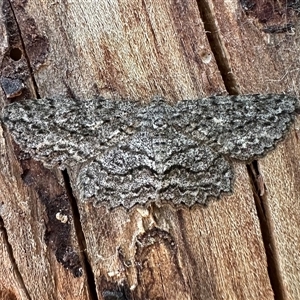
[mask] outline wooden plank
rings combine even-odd
[[[42,293],[46,299],[56,299],[61,297],[65,299],[87,299],[87,286],[85,277],[77,278],[69,271],[58,262],[58,257],[57,253],[60,249],[56,243],[65,243],[58,235],[67,233],[59,225],[60,221],[53,219],[63,206],[56,203],[56,207],[50,204],[42,203],[40,197],[32,186],[35,179],[31,178],[31,182],[28,184],[29,176],[35,174],[40,174],[40,176],[45,176],[51,187],[51,178],[48,173],[34,172],[34,167],[32,172],[23,182],[21,178],[22,172],[19,165],[16,164],[16,158],[11,147],[9,147],[9,139],[7,139],[8,144],[4,142],[3,133],[1,129],[1,140],[0,147],[2,156],[0,161],[1,169],[0,179],[1,185],[1,193],[0,197],[1,207],[1,216],[3,219],[5,228],[8,234],[8,241],[12,248],[12,254],[14,258],[22,280],[31,299],[39,299]],[[72,239],[69,243],[69,256],[65,253],[65,266],[72,267],[68,262],[73,259],[76,263],[76,253],[80,252],[76,245],[77,241],[75,237],[66,235],[63,237],[67,240]],[[4,286],[7,280],[7,273],[1,273],[1,281]],[[9,263],[3,254],[4,266]],[[54,201],[50,192],[50,196],[46,200]],[[49,212],[49,206],[56,210]],[[63,198],[53,198],[59,201]],[[55,191],[53,184],[51,188]],[[20,290],[19,293],[25,293]],[[17,297],[18,293],[13,296]],[[71,219],[67,222],[71,223]],[[48,243],[45,239],[49,239]],[[72,231],[74,236],[74,229]],[[20,297],[18,299],[24,299]]]
[[[299,184],[300,176],[299,172],[300,168],[299,158],[300,156],[299,137],[299,120],[294,130],[290,134],[286,142],[282,144],[278,147],[277,151],[272,153],[269,157],[264,159],[261,164],[261,170],[267,190],[266,204],[265,205],[268,209],[265,216],[268,218],[274,239],[274,243],[277,251],[275,252],[279,270],[281,275],[283,288],[287,299],[296,299],[300,298],[300,290],[299,286],[300,278],[300,265],[299,258],[300,236],[300,223]],[[277,167],[274,169],[274,162],[276,162]]]
[[[78,97],[87,98],[96,93],[111,98],[128,98],[148,102],[154,95],[161,94],[169,100],[193,99],[222,92],[225,88],[210,49],[196,4],[176,1],[133,1],[87,2],[77,1],[67,2],[55,1],[46,3],[32,0],[26,3],[14,1],[14,10],[22,34],[27,55],[34,72],[35,81],[40,96],[67,95],[71,92]],[[166,205],[159,207],[154,205],[149,209],[137,207],[128,212],[121,208],[111,211],[78,201],[79,212],[86,244],[86,249],[95,279],[99,299],[119,298],[158,299],[274,299],[268,276],[265,254],[247,172],[245,166],[237,166],[237,175],[234,195],[213,203],[207,208],[196,206],[190,209],[184,207],[176,208]],[[72,298],[73,293],[79,297],[83,282],[78,279],[68,282],[69,290],[64,290],[63,279],[52,264],[47,272],[54,272],[59,295]],[[40,220],[43,208],[37,205],[38,199],[30,193],[35,203],[25,201],[22,184],[8,187],[19,192],[23,205],[39,208],[33,216],[33,220]],[[25,266],[21,267],[33,300],[36,295]],[[36,254],[45,257],[47,248],[41,239],[41,250]],[[21,235],[8,225],[7,230],[9,235]],[[28,25],[33,19],[36,28],[28,33]],[[42,237],[44,229],[38,222],[36,230]],[[42,292],[43,280],[34,283]],[[27,246],[31,239],[26,235],[22,243]],[[15,250],[16,261],[21,262],[21,254]],[[10,216],[16,216],[14,209],[9,207]],[[45,299],[52,299],[47,294]],[[18,170],[12,174],[22,173]]]
[[[220,80],[220,76],[213,59],[208,59],[211,51],[204,35],[197,8],[193,5],[159,1],[155,3],[136,0],[129,2],[105,1],[97,4],[93,1],[84,4],[80,1],[67,2],[63,6],[60,1],[55,1],[41,4],[34,1],[27,2],[26,10],[35,20],[40,31],[45,33],[50,44],[47,60],[35,75],[36,80],[39,86],[43,87],[40,92],[42,96],[62,93],[66,94],[65,81],[77,97],[91,97],[96,93],[108,98],[129,98],[134,100],[149,101],[153,96],[158,94],[165,95],[168,99],[177,101],[181,99],[192,98],[209,94],[216,94],[224,91],[224,87]],[[26,25],[20,18],[19,23],[22,30],[26,32]],[[47,84],[50,75],[53,80],[52,84]],[[39,14],[34,13],[39,9]],[[42,17],[47,15],[47,20]],[[202,62],[208,61],[208,65]],[[36,61],[34,56],[31,60]]]
[[[299,20],[296,6],[280,6],[280,2],[274,3],[273,9],[257,1],[250,2],[242,1],[235,1],[227,2],[214,0],[209,7],[215,16],[216,24],[224,50],[227,55],[228,64],[241,93],[265,92],[285,92],[299,96],[300,64],[298,57],[300,49],[299,38]],[[276,298],[281,299],[298,299],[300,295],[299,281],[300,272],[299,258],[300,236],[299,226],[300,218],[299,212],[300,208],[299,196],[300,190],[299,179],[299,141],[298,137],[299,125],[296,125],[286,140],[270,155],[259,161],[258,172],[260,169],[260,187],[265,186],[265,191],[257,191],[257,198],[264,213],[261,217],[263,224],[262,230],[267,232],[267,250],[271,256],[269,261],[273,266],[273,277],[273,286],[276,290]]]
[[[0,271],[2,275],[0,282],[0,298],[4,300],[13,299],[29,299],[28,294],[24,285],[24,283],[20,277],[17,269],[12,258],[9,254],[11,251],[10,246],[7,239],[7,235],[5,229],[3,228],[3,224],[1,224],[0,233],[0,246],[1,244],[0,253],[1,260],[0,267]]]
[[[295,58],[299,48],[297,31],[274,34],[264,32],[265,29],[270,27],[273,23],[280,24],[292,23],[297,27],[299,22],[295,11],[291,10],[287,11],[282,7],[278,14],[283,13],[279,21],[275,11],[273,13],[275,16],[266,23],[261,23],[251,14],[247,15],[238,0],[224,2],[215,0],[211,2],[211,9],[222,43],[221,47],[226,56],[230,69],[234,76],[241,94],[254,93],[279,93],[284,92],[297,93],[298,89],[297,82],[299,82],[299,62]]]
[[[76,278],[81,268],[80,264],[81,256],[76,234],[73,223],[71,209],[63,186],[59,184],[56,174],[44,168],[40,164],[33,161],[12,142],[6,130],[0,127],[0,198],[1,208],[0,213],[4,228],[7,233],[7,253],[2,249],[0,282],[2,287],[3,297],[10,297],[9,299],[57,299],[88,299],[88,290],[86,282],[86,277]],[[0,55],[2,63],[1,70],[1,98],[3,107],[5,96],[9,99],[21,99],[25,97],[34,97],[35,84],[30,75],[31,71],[27,63],[25,53],[14,16],[9,3],[5,0],[2,4],[1,17],[1,28],[3,41]],[[68,218],[66,222],[57,219],[58,213],[66,214]],[[8,275],[7,266],[13,262],[13,267]],[[20,286],[18,291],[12,284],[17,281]],[[22,15],[23,20],[30,22],[26,15]],[[8,282],[13,276],[17,277],[8,284]]]

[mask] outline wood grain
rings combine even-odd
[[[18,275],[18,271],[11,256],[9,254],[11,253],[11,249],[7,238],[7,234],[2,224],[1,223],[0,234],[0,246],[1,244],[0,253],[1,258],[0,271],[2,275],[0,282],[0,298],[4,300],[15,299],[29,299],[26,289],[22,280]]]
[[[299,260],[300,238],[299,227],[300,229],[300,202],[299,204],[300,194],[299,184],[300,176],[299,172],[300,168],[299,157],[300,157],[299,136],[299,121],[295,128],[290,134],[288,138],[284,144],[279,145],[278,149],[261,162],[261,172],[263,175],[265,184],[267,188],[267,194],[265,206],[268,208],[266,215],[269,220],[277,252],[276,260],[280,273],[286,299],[296,299],[300,297],[300,290],[299,286],[300,276],[300,264]],[[274,169],[274,162],[276,162],[276,166]]]
[[[69,220],[66,224],[62,224],[56,217],[57,212],[68,210],[68,204],[64,187],[60,184],[55,172],[47,170],[24,153],[13,143],[5,128],[0,127],[0,199],[1,207],[0,214],[7,237],[3,245],[3,249],[7,249],[8,253],[3,253],[1,261],[1,273],[0,278],[2,295],[11,299],[88,299],[88,288],[85,276],[78,278],[74,277],[75,271],[79,270],[82,257],[78,244],[76,233],[73,226],[72,214],[69,208]],[[1,9],[3,40],[1,55],[2,66],[1,71],[1,79],[9,77],[12,81],[21,80],[24,86],[21,95],[16,95],[13,100],[17,100],[27,97],[36,97],[34,79],[31,75],[31,72],[21,38],[18,31],[18,27],[9,3],[4,1]],[[22,56],[18,59],[11,55],[11,49],[17,49],[22,50]],[[1,107],[4,103],[5,95],[1,89]],[[12,265],[11,274],[7,274],[6,270],[8,265]],[[16,277],[10,284],[6,283],[12,276]],[[15,280],[19,285],[19,291],[16,286],[12,289]],[[23,16],[23,20],[29,20]],[[62,254],[61,248],[65,250]]]
[[[227,53],[228,62],[241,93],[266,92],[284,92],[299,96],[300,62],[298,55],[300,49],[299,38],[299,20],[296,11],[292,8],[287,8],[279,2],[274,4],[277,8],[269,11],[260,1],[256,1],[256,6],[246,12],[241,4],[246,3],[237,1],[226,2],[215,0],[211,4],[211,8],[215,13],[215,18],[222,41]],[[295,125],[287,139],[279,145],[277,149],[257,164],[262,187],[264,186],[265,193],[257,192],[258,205],[264,210],[261,216],[263,224],[262,230],[266,232],[267,250],[271,256],[270,264],[274,264],[273,269],[276,277],[273,285],[278,299],[298,299],[300,294],[299,281],[299,255],[300,241],[299,237],[300,207],[299,197],[300,193],[299,154],[299,125]],[[285,28],[286,24],[291,24],[295,30],[289,30],[282,32],[270,32],[270,28]]]
[[[201,23],[198,12],[193,6],[159,2],[151,4],[143,1],[121,2],[114,1],[108,2],[99,2],[96,6],[94,1],[84,4],[79,1],[66,2],[63,6],[60,1],[44,2],[38,4],[34,1],[29,1],[26,6],[26,14],[32,15],[39,28],[39,33],[43,32],[49,45],[47,55],[47,59],[34,76],[39,87],[43,86],[40,92],[41,96],[60,93],[66,94],[66,83],[78,97],[87,97],[99,92],[106,97],[128,97],[145,101],[145,95],[162,94],[177,100],[191,95],[195,97],[207,93],[221,92],[223,87],[219,83],[220,75],[216,68],[210,67],[214,65],[214,60],[203,68],[202,57],[206,52],[210,54],[210,49],[201,30]],[[23,33],[28,31],[28,24],[20,18],[18,23]],[[20,7],[22,4],[16,1],[14,5],[19,12],[25,13]],[[45,85],[49,78],[49,72],[53,81],[53,85]],[[29,59],[34,62],[38,59],[34,56]],[[31,42],[24,40],[25,46]],[[34,55],[36,51],[32,51],[29,56]],[[38,8],[39,14],[35,13]]]
[[[47,173],[40,172],[39,168],[35,169],[32,166],[32,172],[28,173],[26,179],[22,181],[21,177],[24,173],[16,163],[16,158],[13,150],[10,145],[10,140],[6,135],[7,143],[5,142],[2,129],[0,148],[2,153],[0,161],[1,169],[0,175],[1,189],[0,201],[1,205],[1,214],[8,237],[8,242],[12,249],[12,257],[2,256],[10,259],[5,261],[4,266],[11,262],[12,264],[16,263],[16,268],[19,273],[27,291],[31,299],[39,299],[40,295],[44,295],[45,299],[55,299],[59,298],[68,299],[87,299],[86,277],[74,278],[74,274],[58,263],[57,258],[57,252],[60,249],[56,243],[58,236],[65,232],[60,229],[59,225],[55,226],[59,221],[55,223],[54,216],[59,210],[61,206],[56,206],[57,210],[51,213],[47,213],[50,204],[43,203],[42,194],[37,192],[35,181],[46,182],[40,177],[44,177],[49,185],[45,190],[45,194],[52,189],[52,193],[46,199],[54,201],[57,190],[51,183],[51,176]],[[71,237],[65,237],[72,240],[69,244],[74,246],[70,250],[79,252],[75,233],[73,228]],[[4,271],[1,275],[6,283],[7,277]],[[67,255],[65,259],[70,259]],[[20,289],[20,293],[25,293]],[[64,241],[59,240],[60,244]],[[21,297],[15,299],[24,299]]]

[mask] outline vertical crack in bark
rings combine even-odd
[[[237,83],[235,77],[232,72],[229,61],[226,54],[226,49],[219,34],[219,30],[216,23],[215,17],[207,0],[197,0],[197,3],[201,18],[204,24],[204,27],[206,34],[208,40],[212,51],[216,60],[217,65],[221,74],[223,81],[227,91],[231,95],[235,95],[239,94],[238,84]]]
[[[21,44],[23,49],[25,60],[26,60],[30,75],[34,88],[36,98],[40,98],[40,97],[37,84],[34,76],[33,69],[31,66],[30,62],[26,49],[25,44],[23,39],[22,34],[16,15],[14,11],[13,6],[10,0],[8,0],[12,13],[14,20],[16,24],[17,28],[20,38]]]
[[[62,172],[68,197],[72,208],[74,224],[75,229],[80,250],[82,254],[83,258],[83,262],[86,274],[90,297],[92,300],[96,300],[98,299],[97,295],[95,277],[86,252],[86,241],[81,224],[79,211],[76,200],[73,194],[72,188],[70,183],[70,179],[67,170],[62,171]]]
[[[271,217],[268,204],[267,206],[267,196],[264,192],[264,184],[261,177],[257,181],[259,173],[258,162],[256,160],[247,166],[249,178],[253,189],[253,194],[261,230],[267,261],[269,278],[274,294],[275,300],[281,300],[286,299],[286,295],[282,278],[278,261],[278,255],[275,243],[274,236],[271,224]],[[230,94],[239,94],[239,89],[236,80],[231,70],[229,59],[227,58],[226,49],[219,34],[219,30],[215,20],[215,16],[207,0],[197,0],[197,3],[207,36],[211,49],[214,54],[215,58],[227,91]]]
[[[2,231],[5,242],[8,255],[10,259],[10,261],[13,267],[14,272],[18,281],[20,285],[20,286],[26,295],[26,297],[30,300],[31,300],[30,294],[29,293],[26,287],[25,283],[21,274],[19,270],[18,266],[14,257],[13,250],[11,244],[9,243],[8,236],[6,229],[4,225],[4,222],[1,216],[0,217],[0,231]]]
[[[271,216],[269,208],[267,201],[267,197],[266,193],[262,189],[262,184],[263,184],[259,170],[258,162],[254,160],[251,164],[247,165],[247,168],[251,183],[257,212],[265,250],[267,259],[268,273],[273,291],[275,300],[282,300],[287,299],[281,274],[280,267],[278,263],[279,260],[273,233],[273,230],[271,222]]]
[[[85,250],[86,248],[86,243],[80,221],[80,216],[76,201],[73,195],[68,174],[67,171],[63,171],[63,175],[65,183],[65,187],[69,198],[73,213],[74,223],[76,233],[78,242],[84,261],[84,265],[86,273],[88,286],[90,299],[94,300],[98,299],[97,295],[94,275]],[[24,54],[26,60],[30,75],[34,88],[36,98],[40,98],[38,87],[34,75],[33,71],[23,38],[22,33],[15,14],[12,3],[9,1],[10,8],[12,12],[13,17],[16,24]],[[17,275],[24,289],[29,300],[31,299],[26,288],[20,273],[14,260],[12,248],[8,242],[8,239],[6,231],[4,231],[8,246],[8,252],[15,267]],[[0,216],[0,229],[3,222]]]

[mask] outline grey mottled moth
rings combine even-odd
[[[221,193],[231,192],[234,178],[234,170],[230,162],[233,159],[244,162],[248,162],[264,155],[280,141],[293,123],[297,106],[297,99],[281,94],[257,95],[218,96],[194,100],[185,100],[171,106],[160,97],[156,97],[147,106],[131,101],[116,101],[100,98],[82,101],[57,97],[25,101],[11,104],[4,108],[2,119],[18,144],[36,159],[42,161],[46,167],[68,168],[72,175],[72,186],[76,188],[82,201],[91,199],[98,203],[103,203],[110,207],[123,206],[129,208],[138,203],[142,204],[159,200],[171,201],[176,204],[182,202],[189,206],[197,203],[206,204],[211,197],[218,198]]]

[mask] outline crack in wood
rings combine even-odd
[[[274,232],[272,228],[272,224],[270,223],[271,217],[269,210],[269,207],[267,203],[267,192],[261,193],[261,184],[265,185],[262,178],[263,178],[259,170],[259,161],[253,161],[252,163],[247,165],[247,169],[252,187],[255,203],[261,231],[262,238],[266,254],[268,270],[269,277],[270,281],[274,294],[274,300],[282,300],[287,299],[287,295],[286,295],[278,261],[279,255],[278,257],[277,249],[274,238]],[[257,180],[259,176],[261,179]]]
[[[29,57],[27,51],[19,24],[12,4],[9,0],[6,1],[10,4],[9,5],[12,13],[13,18],[17,28],[18,33],[23,51],[24,56],[27,63],[27,65],[32,82],[36,98],[40,98],[38,87],[37,83],[35,79],[33,69],[31,65]]]
[[[251,164],[247,165],[248,174],[253,190],[253,196],[255,203],[265,250],[267,261],[269,278],[274,294],[274,298],[277,300],[282,300],[286,298],[283,282],[278,262],[278,255],[270,222],[271,217],[268,211],[269,209],[266,203],[267,198],[267,194],[265,191],[265,187],[262,176],[260,174],[257,161],[253,161]],[[203,21],[207,37],[211,47],[212,52],[213,52],[225,86],[229,94],[236,94],[240,91],[234,76],[231,71],[229,59],[227,58],[226,49],[223,44],[220,36],[218,33],[218,27],[217,27],[214,14],[211,9],[209,4],[206,0],[204,1],[197,0],[197,2],[201,17]]]
[[[97,294],[95,277],[90,263],[86,251],[86,241],[83,230],[81,225],[79,209],[71,187],[70,180],[67,170],[63,170],[62,173],[64,179],[65,187],[72,209],[73,215],[73,220],[78,243],[80,250],[82,254],[83,261],[90,297],[93,300],[98,300]]]
[[[203,20],[203,24],[207,38],[214,56],[225,86],[227,91],[231,95],[235,95],[239,94],[239,89],[234,75],[230,66],[229,60],[227,56],[226,49],[218,32],[219,32],[218,28],[216,24],[216,19],[211,9],[209,2],[206,0],[197,0],[197,3],[201,18]]]
[[[32,300],[31,299],[30,295],[27,289],[21,273],[14,257],[13,250],[11,245],[8,239],[8,236],[7,231],[5,227],[4,222],[1,216],[0,217],[0,231],[2,231],[3,237],[5,241],[6,249],[15,274],[18,281],[25,294],[28,299],[28,300]]]

